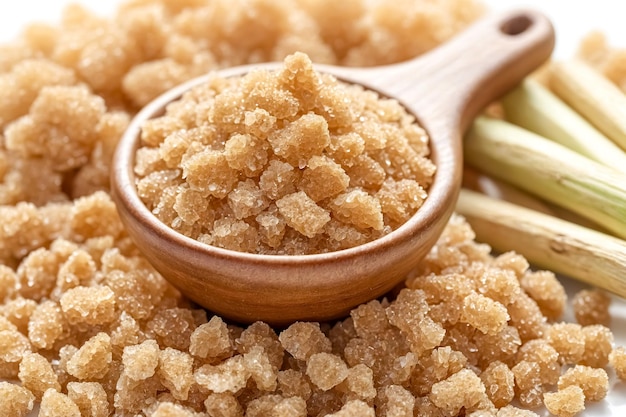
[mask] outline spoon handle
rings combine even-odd
[[[446,124],[448,128],[459,129],[464,132],[470,122],[482,108],[505,93],[549,58],[554,45],[554,30],[549,20],[539,12],[528,10],[516,10],[487,16],[439,47],[415,59],[394,65],[359,70],[349,69],[342,71],[348,81],[358,82],[383,93],[388,96],[397,98],[430,124],[436,121]],[[342,69],[334,68],[334,73]]]

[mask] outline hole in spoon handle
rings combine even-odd
[[[530,28],[533,24],[533,19],[526,13],[522,13],[515,16],[511,17],[503,22],[500,27],[501,32],[508,35],[514,36],[522,34]]]
[[[377,87],[382,91],[401,100],[424,118],[433,119],[442,119],[453,126],[459,126],[462,132],[482,108],[508,91],[549,58],[554,46],[554,30],[549,20],[541,13],[531,10],[516,10],[487,16],[439,47],[416,59],[392,66],[369,70],[369,74],[362,74],[369,85]]]

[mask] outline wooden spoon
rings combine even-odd
[[[206,245],[175,232],[156,218],[138,198],[133,170],[142,124],[148,119],[162,115],[167,104],[181,97],[184,92],[206,81],[207,77],[200,77],[165,93],[147,106],[136,116],[118,145],[112,169],[112,192],[122,220],[129,234],[148,260],[161,274],[192,300],[214,312],[240,322],[264,321],[277,325],[285,324],[298,320],[325,320],[343,316],[353,307],[385,293],[401,282],[430,250],[442,232],[454,209],[462,178],[462,134],[474,116],[486,105],[513,87],[524,77],[549,58],[554,44],[553,28],[547,18],[535,11],[521,10],[487,17],[438,48],[414,60],[394,65],[372,68],[354,68],[315,66],[318,70],[333,74],[346,82],[359,83],[388,97],[395,97],[415,116],[431,137],[431,156],[438,169],[425,203],[409,221],[388,235],[357,247],[325,254],[290,256],[261,255],[232,251]],[[224,77],[242,75],[263,65],[232,68],[218,73]],[[263,66],[276,68],[276,63]]]

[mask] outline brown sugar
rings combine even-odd
[[[72,325],[78,325],[83,324],[93,326],[103,325],[115,320],[115,294],[108,286],[94,286],[92,287],[77,287],[69,289],[61,296],[60,303],[64,318]]]
[[[33,408],[35,403],[35,396],[27,389],[15,384],[3,381],[0,381],[0,394],[4,400],[0,402],[0,412],[2,415],[19,417],[26,417]]]
[[[553,346],[545,339],[535,339],[525,343],[519,349],[516,355],[517,362],[526,361],[536,364],[539,368],[540,376],[540,380],[542,384],[553,385],[556,383],[561,373],[561,364],[559,361],[559,354]]]
[[[553,321],[559,319],[564,312],[567,299],[564,288],[553,273],[549,271],[538,271],[534,272],[527,272],[520,280],[520,285],[538,305],[542,312],[549,320]]]
[[[68,397],[78,406],[83,417],[107,417],[110,413],[110,407],[105,389],[100,383],[92,382],[69,382],[67,385],[67,389]]]
[[[507,406],[502,408],[497,411],[496,417],[537,417],[540,415],[530,410],[521,409],[511,405],[507,405]]]
[[[18,377],[23,387],[31,391],[39,401],[48,389],[53,389],[56,391],[61,391],[61,386],[50,362],[44,357],[37,353],[30,353],[25,355],[20,363]]]
[[[457,415],[462,408],[470,412],[478,409],[484,402],[486,398],[485,387],[479,377],[472,371],[468,369],[463,369],[444,380],[433,385],[430,396],[431,401],[446,414],[451,415]]]
[[[226,393],[210,393],[204,402],[205,408],[210,417],[226,417],[228,416],[239,417],[243,416],[243,409],[234,395]]]
[[[110,336],[105,333],[98,333],[77,350],[67,362],[67,372],[80,380],[99,379],[103,377],[108,373],[110,364],[112,360],[111,346],[110,341]]]
[[[23,417],[39,406],[42,416],[152,415],[157,416],[347,416],[464,415],[476,417],[537,417],[530,409],[544,404],[558,415],[570,415],[606,395],[606,362],[626,380],[626,352],[612,346],[606,297],[594,290],[578,294],[573,301],[578,323],[558,323],[566,298],[552,273],[531,270],[525,258],[513,252],[492,256],[487,245],[476,243],[474,232],[461,216],[453,216],[437,244],[399,290],[354,308],[347,317],[328,323],[301,322],[279,329],[260,322],[242,327],[198,308],[170,285],[146,261],[126,234],[108,190],[110,163],[117,142],[138,109],[165,90],[192,77],[233,65],[287,59],[278,73],[253,72],[237,80],[214,78],[168,106],[165,114],[144,124],[137,160],[138,189],[151,210],[172,228],[209,244],[270,254],[339,250],[366,243],[400,226],[423,204],[435,168],[429,160],[428,137],[398,103],[314,72],[303,51],[316,63],[376,65],[406,60],[449,38],[479,15],[480,7],[472,0],[418,2],[297,0],[207,1],[148,0],[126,2],[112,20],[96,16],[78,5],[67,8],[59,25],[31,25],[15,43],[0,48],[0,125],[0,378],[0,415]],[[609,66],[617,81],[620,58]]]
[[[480,377],[485,387],[487,395],[496,408],[504,407],[509,404],[513,399],[515,394],[514,389],[514,374],[505,363],[497,361],[490,364],[480,375]]]
[[[228,359],[217,365],[204,365],[195,370],[194,374],[195,382],[200,386],[208,390],[218,393],[228,392],[235,393],[246,386],[250,372],[245,366],[243,355],[238,355]]]
[[[327,415],[327,417],[348,417],[357,415],[365,417],[374,417],[375,413],[374,408],[362,401],[358,400],[353,400],[348,402],[338,411],[334,413]]]
[[[159,346],[155,340],[147,340],[142,343],[137,345],[129,345],[124,347],[122,358],[123,370],[124,374],[129,378],[136,381],[144,380],[153,376],[159,364]]]
[[[583,391],[586,401],[599,401],[605,398],[609,388],[609,381],[608,376],[605,370],[601,368],[592,368],[581,364],[567,370],[564,374],[559,377],[558,384],[559,391],[571,385],[579,386]]]
[[[348,377],[348,369],[344,361],[338,356],[328,353],[322,353],[324,352],[312,355],[307,362],[306,374],[314,385],[323,390],[326,391],[343,382]]]
[[[611,366],[615,371],[617,375],[620,380],[626,380],[626,351],[624,347],[620,346],[612,350],[609,356],[609,362]]]
[[[542,402],[542,396],[544,391],[544,387],[542,383],[542,371],[539,363],[523,360],[515,364],[511,369],[515,378],[516,396],[521,404],[525,407],[531,409],[535,409],[541,406]]]
[[[191,410],[186,407],[174,403],[168,402],[160,402],[154,411],[150,416],[157,417],[196,417],[198,414]]]
[[[585,353],[585,337],[583,333],[583,328],[579,325],[575,323],[557,323],[549,327],[547,335],[547,339],[552,346],[559,354],[559,359],[562,364],[575,364],[582,360]]]
[[[53,389],[48,389],[44,394],[40,405],[39,416],[46,417],[56,417],[60,416],[73,417],[81,417],[80,409],[78,407],[68,396]]]
[[[324,252],[351,247],[378,238],[402,224],[420,208],[436,170],[429,158],[428,137],[399,104],[358,87],[344,84],[329,76],[316,73],[307,54],[297,53],[285,58],[282,68],[276,71],[257,70],[239,78],[221,79],[217,77],[185,94],[180,101],[169,106],[164,115],[146,122],[142,135],[142,146],[136,154],[137,189],[145,204],[158,218],[176,230],[202,242],[227,249],[270,254],[303,254]]]
[[[38,305],[31,315],[28,325],[28,337],[35,348],[47,350],[53,348],[55,342],[61,338],[65,330],[64,319],[61,309],[57,303],[49,300],[45,301]]]
[[[559,417],[572,417],[585,409],[585,405],[584,402],[585,398],[583,390],[574,384],[556,392],[548,392],[544,394],[544,403],[549,412]]]
[[[496,334],[503,330],[510,318],[505,306],[500,303],[489,298],[475,293],[473,293],[464,298],[463,309],[461,315],[460,320],[471,325],[483,333],[490,334]]]
[[[606,326],[610,325],[610,316],[609,309],[611,302],[610,296],[601,290],[591,289],[593,290],[581,290],[572,298],[572,304],[575,316],[578,323],[584,326],[588,325],[599,324]]]
[[[280,333],[279,338],[281,344],[285,350],[295,358],[299,360],[308,361],[311,356],[317,353],[331,353],[331,342],[321,330],[318,323],[302,322],[296,322],[291,325]]]
[[[370,368],[363,364],[358,364],[348,369],[348,374],[345,381],[347,389],[352,393],[353,393],[360,399],[364,401],[375,399],[377,393],[374,384],[373,372]]]
[[[613,334],[610,329],[602,325],[592,325],[583,327],[582,331],[584,337],[585,349],[582,360],[579,362],[581,364],[597,368],[605,367],[608,363],[610,354],[612,350],[613,340]]]
[[[390,417],[399,417],[413,414],[415,403],[415,397],[408,390],[401,386],[397,385],[388,385],[384,390],[381,396],[380,400],[382,403],[381,411],[383,415]]]
[[[244,355],[244,365],[249,370],[251,379],[259,390],[266,391],[274,391],[277,387],[278,368],[271,363],[268,355],[262,347],[256,346],[249,350]]]
[[[194,382],[193,373],[193,357],[187,353],[168,347],[159,352],[159,358],[158,375],[161,383],[172,395],[177,400],[187,400],[189,396],[189,392],[191,387]]]
[[[218,361],[231,355],[233,350],[232,341],[230,337],[228,328],[225,322],[219,316],[214,316],[206,323],[202,324],[195,329],[190,338],[189,352],[193,355],[200,358],[205,359],[209,362]]]

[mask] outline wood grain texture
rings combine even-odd
[[[453,212],[461,184],[462,168],[461,136],[471,120],[482,107],[506,92],[549,57],[554,44],[552,24],[543,16],[530,10],[521,10],[487,17],[439,48],[417,59],[390,66],[364,69],[317,66],[318,70],[331,73],[348,82],[360,83],[389,97],[396,97],[412,112],[431,137],[431,156],[438,169],[425,203],[407,223],[385,237],[357,247],[326,254],[298,256],[273,256],[242,253],[208,246],[174,232],[153,216],[137,196],[133,171],[135,152],[139,144],[140,125],[146,120],[162,114],[165,106],[189,89],[206,81],[206,76],[195,79],[166,93],[144,108],[132,122],[118,146],[112,171],[112,192],[120,214],[129,234],[153,266],[188,297],[212,311],[239,322],[261,320],[278,325],[300,320],[325,320],[343,316],[353,307],[386,293],[398,284],[432,248]],[[240,75],[259,67],[276,67],[276,63],[228,69],[219,73],[224,76]]]

